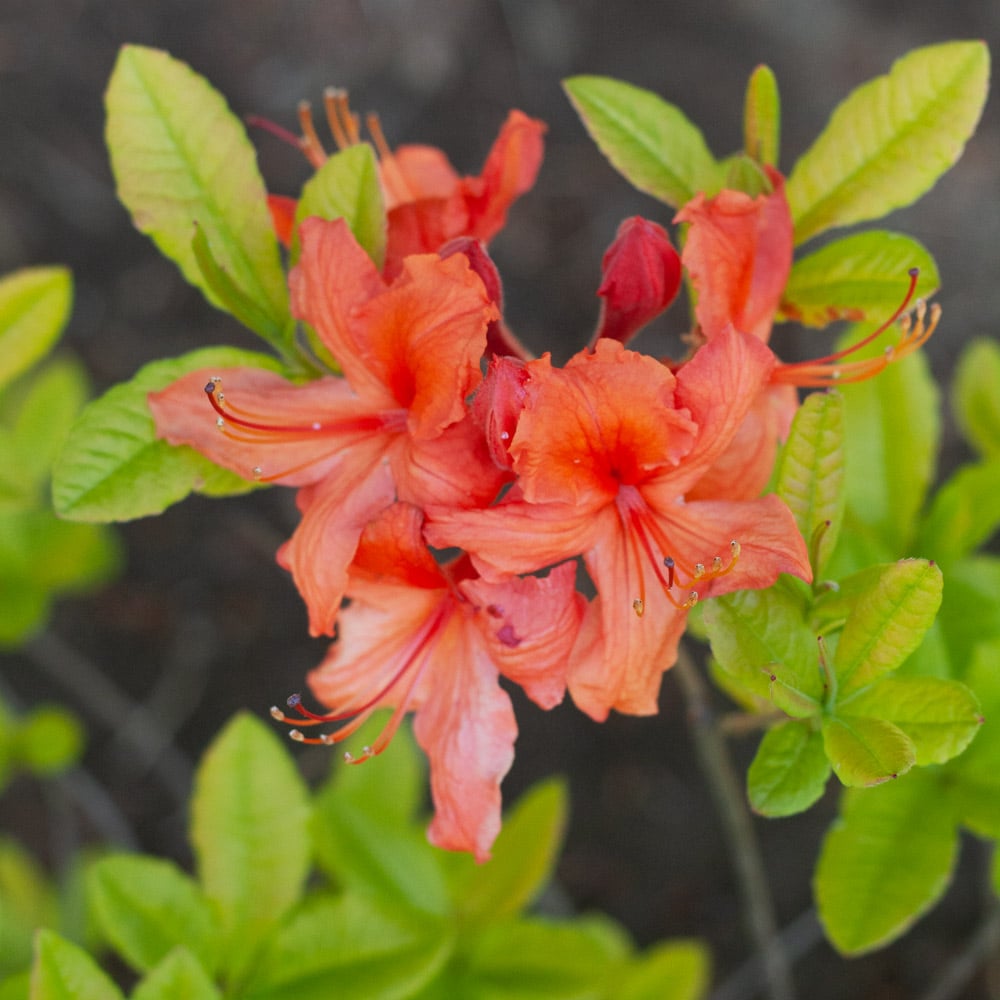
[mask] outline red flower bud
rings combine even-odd
[[[476,393],[472,408],[473,419],[482,427],[491,457],[498,467],[508,470],[512,468],[512,461],[508,452],[524,404],[529,373],[524,362],[518,358],[494,355],[491,359],[486,377]]]

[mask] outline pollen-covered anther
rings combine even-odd
[[[639,598],[633,599],[632,606],[633,610],[638,617],[642,617],[644,613],[644,601]]]

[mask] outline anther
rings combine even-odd
[[[216,424],[217,428],[221,429],[225,429],[225,420],[221,417],[216,418]]]
[[[713,574],[717,574],[721,573],[723,566],[722,560],[720,556],[715,556],[713,560],[712,566],[712,570]]]
[[[705,567],[703,563],[698,562],[694,564],[693,579],[696,580],[700,579],[705,573]]]
[[[252,472],[254,479],[260,479],[263,471],[261,466],[253,466]]]
[[[741,547],[739,542],[733,539],[730,543],[731,558],[735,560],[740,556],[741,552]]]
[[[288,734],[290,738],[294,741],[299,742],[304,742],[305,738],[301,731],[295,729],[291,729]]]
[[[633,610],[638,617],[642,617],[644,613],[644,603],[641,599],[637,598],[633,601],[632,606]]]

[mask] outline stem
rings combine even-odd
[[[679,648],[674,672],[677,676],[685,698],[695,746],[701,766],[706,776],[722,822],[729,852],[740,884],[745,926],[754,941],[763,966],[769,1000],[794,1000],[795,992],[789,961],[778,939],[774,909],[755,832],[742,790],[734,772],[723,735],[715,723],[707,688],[683,643]]]

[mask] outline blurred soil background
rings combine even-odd
[[[786,171],[822,128],[836,102],[914,47],[955,38],[985,38],[1000,53],[1000,5],[990,0],[842,3],[831,0],[702,0],[686,3],[582,0],[286,0],[0,0],[0,273],[25,265],[64,263],[75,272],[76,302],[64,348],[84,359],[97,391],[130,377],[145,362],[215,343],[257,346],[253,337],[207,304],[133,227],[115,195],[104,144],[102,95],[119,46],[128,41],[164,48],[209,78],[239,115],[258,114],[296,130],[295,105],[303,96],[318,106],[325,85],[348,87],[355,111],[377,110],[390,143],[425,142],[444,147],[461,173],[476,173],[509,107],[518,107],[549,122],[546,160],[536,189],[518,204],[492,250],[504,278],[508,321],[532,347],[564,359],[587,340],[596,318],[600,257],[622,217],[638,212],[668,222],[669,209],[631,190],[594,149],[559,86],[563,76],[584,72],[614,75],[662,94],[698,122],[717,156],[740,145],[743,87],[754,66],[764,61],[777,73],[784,104],[781,164]],[[76,791],[51,794],[21,780],[0,798],[0,829],[17,834],[54,867],[80,842],[109,839],[190,863],[183,811],[192,764],[222,723],[240,708],[260,713],[298,689],[325,646],[307,637],[305,611],[273,552],[296,522],[290,490],[227,500],[189,499],[162,516],[122,526],[127,562],[122,580],[89,599],[63,602],[48,631],[25,652],[0,655],[2,690],[26,707],[50,699],[76,709],[89,726],[89,749]],[[624,922],[642,945],[664,937],[699,936],[711,943],[721,996],[751,996],[735,978],[750,952],[718,819],[693,756],[680,691],[668,674],[658,719],[615,718],[598,727],[568,704],[549,714],[519,702],[519,755],[504,790],[509,801],[540,776],[561,772],[571,781],[573,815],[555,905],[601,909]],[[836,802],[832,794],[804,817],[758,824],[782,926],[791,925],[800,995],[814,999],[913,997],[968,939],[982,910],[986,868],[982,850],[970,839],[948,897],[899,944],[846,963],[819,937],[812,917],[809,875]],[[994,94],[978,134],[955,169],[915,206],[886,223],[930,247],[943,275],[943,321],[927,352],[945,381],[964,342],[1000,328],[1000,103]],[[302,156],[267,133],[252,134],[271,191],[293,194],[310,171]],[[773,344],[784,357],[827,352],[829,333],[778,330]],[[677,309],[638,346],[667,351],[685,316]],[[296,750],[307,773],[319,777],[329,765],[328,752]],[[948,467],[965,457],[948,422],[943,460]],[[756,740],[733,744],[743,774]],[[988,996],[983,974],[964,996]],[[392,767],[391,752],[373,766]]]

